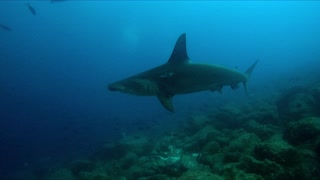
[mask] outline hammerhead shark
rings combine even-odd
[[[165,64],[159,66],[108,85],[108,89],[111,91],[115,91],[142,96],[156,96],[164,107],[170,112],[174,112],[174,107],[172,101],[173,95],[193,93],[203,91],[216,91],[220,92],[224,86],[229,86],[233,89],[237,88],[239,83],[243,83],[247,95],[247,89],[246,84],[258,61],[257,60],[243,73],[236,70],[216,65],[192,63],[187,53],[186,44],[186,35],[184,32],[177,40],[175,46],[169,59]]]

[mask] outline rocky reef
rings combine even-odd
[[[154,138],[141,135],[123,135],[122,139],[117,142],[102,147],[88,159],[74,161],[67,165],[53,170],[46,175],[46,180],[62,179],[95,180],[215,180],[223,179],[230,180],[262,180],[266,179],[271,180],[286,179],[290,180],[311,179],[320,179],[320,115],[319,111],[320,93],[320,85],[311,87],[295,87],[283,92],[277,97],[272,100],[259,99],[251,100],[242,104],[230,103],[214,110],[210,109],[198,111],[186,117],[179,129],[174,132],[168,133],[158,138]]]

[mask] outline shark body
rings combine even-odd
[[[237,88],[239,83],[243,83],[243,84],[247,93],[246,82],[248,81],[249,77],[256,65],[258,61],[254,62],[245,73],[240,72],[236,70],[216,65],[192,63],[191,62],[186,49],[186,35],[184,32],[178,39],[171,55],[167,63],[116,82],[109,84],[108,89],[112,91],[118,91],[131,94],[143,96],[157,96],[162,105],[171,112],[174,112],[172,100],[173,95],[193,93],[203,91],[221,91],[224,86],[229,86],[233,89]]]

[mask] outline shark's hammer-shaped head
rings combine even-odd
[[[108,85],[108,89],[111,91],[117,91],[130,94],[137,94],[137,89],[140,89],[140,84],[135,82],[136,81],[130,80],[126,80],[128,79],[124,80],[118,81]]]
[[[108,85],[108,89],[111,91],[116,91],[125,92],[127,88],[126,87],[123,83],[117,82],[115,83],[113,83]]]

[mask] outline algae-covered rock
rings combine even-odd
[[[106,174],[102,172],[82,172],[78,175],[77,180],[112,180],[112,178],[111,178]]]
[[[71,171],[67,169],[59,169],[55,171],[49,174],[50,175],[46,178],[44,179],[47,180],[76,180],[76,179]]]
[[[128,152],[130,153],[127,153],[125,157],[120,160],[120,165],[122,169],[127,169],[131,167],[137,160],[138,156],[133,152]]]
[[[311,163],[313,164],[307,163],[299,163],[301,164],[297,164],[294,168],[290,168],[285,171],[281,174],[279,175],[277,179],[286,180],[318,180],[320,176],[320,173],[318,169],[319,169],[317,163]]]
[[[146,155],[152,148],[152,143],[150,143],[149,139],[145,136],[135,136],[123,135],[123,136],[120,142],[119,140],[119,145],[120,145],[126,148],[128,150],[125,152],[133,152],[138,155]]]
[[[202,113],[197,113],[199,114],[193,114],[184,126],[185,131],[189,134],[187,135],[193,135],[196,131],[200,131],[199,130],[207,125],[208,125],[211,120],[206,114]]]
[[[186,154],[182,155],[180,159],[180,163],[187,169],[190,170],[194,170],[199,169],[199,165],[196,159],[197,159],[198,154]]]
[[[79,173],[83,172],[92,171],[95,167],[95,166],[94,162],[93,162],[89,160],[76,160],[71,163],[70,168],[71,170],[74,175],[79,175]]]
[[[223,176],[225,180],[264,180],[264,178],[262,178],[262,176],[252,173],[249,173],[239,169],[235,166],[237,166],[237,164],[228,164],[224,166],[224,169]]]
[[[149,176],[155,175],[156,174],[160,174],[167,175],[173,177],[178,177],[182,175],[182,173],[186,171],[187,169],[181,161],[181,157],[178,155],[171,155],[166,157],[158,156],[154,156],[150,159],[150,163],[142,164],[138,165],[141,172],[137,171],[137,167],[135,167],[135,176],[138,177],[147,176],[146,172],[148,172]]]
[[[122,138],[118,141],[114,143],[110,144],[105,144],[104,146],[97,150],[93,156],[94,161],[95,160],[112,160],[116,159],[117,160],[123,158],[127,153],[132,152],[133,152],[139,156],[141,155],[145,155],[150,152],[153,147],[153,142],[145,136],[141,136],[127,135],[123,133]]]
[[[280,117],[285,120],[288,121],[298,120],[302,118],[310,116],[315,115],[317,110],[316,101],[314,97],[306,88],[299,87],[295,87],[290,89],[283,93],[283,95],[278,99],[277,106]]]
[[[169,164],[165,166],[161,167],[161,171],[162,173],[172,177],[178,177],[182,175],[187,169],[183,164],[179,162],[180,163],[175,163]]]
[[[182,159],[182,153],[173,153],[171,154],[170,154],[165,157],[161,156],[156,156],[158,157],[153,160],[154,168],[155,168],[157,172],[161,172],[163,174],[170,175],[168,176],[178,177],[184,172],[188,169],[187,168],[185,165],[187,165],[187,162],[183,161],[181,161]]]
[[[239,162],[240,159],[244,154],[240,152],[225,152],[224,155],[223,162],[226,163],[232,163]]]
[[[229,138],[219,131],[213,127],[211,126],[206,126],[200,130],[191,137],[185,140],[186,141],[184,145],[183,144],[183,149],[188,152],[192,153],[196,153],[200,152],[207,143],[214,141],[218,142],[220,144],[227,144],[229,140]]]
[[[276,135],[271,138],[263,143],[262,143],[258,145],[254,148],[254,157],[259,160],[269,160],[277,162],[279,164],[289,166],[299,161],[300,160],[299,158],[298,151],[293,147],[285,141],[284,141],[280,135]]]
[[[309,94],[303,93],[298,93],[300,94],[296,94],[294,98],[288,103],[288,108],[289,112],[292,116],[299,117],[305,117],[313,114],[315,101],[313,97]]]
[[[225,180],[220,176],[216,175],[206,171],[202,171],[198,170],[199,171],[188,171],[184,173],[181,177],[177,178],[177,180]]]
[[[270,102],[270,100],[268,99],[262,99],[260,100],[250,101],[248,105],[243,108],[242,109],[242,113],[240,119],[245,122],[246,121],[253,119],[258,123],[264,125],[272,124],[273,125],[279,125],[280,121],[279,122],[279,117],[277,109],[277,107],[274,102]]]
[[[157,142],[154,149],[153,149],[152,153],[155,154],[162,156],[166,156],[172,154],[180,154],[182,150],[178,145],[180,144],[178,139],[177,139],[173,136],[166,136],[164,137],[158,141]]]
[[[238,106],[233,104],[229,104],[220,108],[220,110],[218,111],[213,115],[214,121],[212,121],[212,124],[218,129],[230,129],[239,128],[239,127],[242,123],[239,118],[240,117],[242,112],[241,111]]]
[[[212,141],[208,143],[202,148],[201,153],[204,154],[215,154],[221,152],[221,148],[219,143],[215,141]]]
[[[244,124],[244,128],[249,132],[251,132],[257,135],[261,140],[265,140],[276,134],[280,132],[280,128],[271,124],[262,124],[253,120],[249,120]]]
[[[223,166],[224,162],[224,153],[217,153],[215,154],[200,154],[198,158],[197,159],[199,163],[209,166],[214,172],[221,172],[222,169],[220,168]]]
[[[129,179],[133,179],[133,180],[145,177],[149,177],[158,173],[156,168],[155,168],[153,163],[151,162],[145,162],[147,163],[139,164],[138,164],[129,168],[127,171],[128,177],[132,177]]]
[[[264,178],[260,175],[255,174],[251,173],[246,173],[242,171],[239,171],[234,178],[230,179],[231,180],[265,180],[265,178]],[[225,179],[227,179],[226,177]]]
[[[173,178],[164,174],[156,174],[151,176],[139,178],[138,180],[176,180],[176,178]],[[126,180],[128,179],[123,179]],[[134,180],[136,180],[135,178]]]
[[[137,154],[129,153],[123,158],[121,159],[120,164],[121,169],[127,171],[128,177],[132,177],[133,179],[137,179],[145,177],[152,177],[152,179],[156,179],[155,175],[162,175],[174,177],[178,177],[189,168],[193,166],[197,166],[197,163],[193,157],[187,158],[179,144],[181,140],[179,140],[174,136],[165,136],[156,142],[153,150],[148,153],[144,155],[140,155],[140,159]]]
[[[314,87],[311,91],[312,95],[316,101],[316,104],[318,108],[320,104],[320,85],[318,85]],[[320,114],[319,110],[317,113],[318,114]]]
[[[314,152],[306,149],[300,149],[299,152],[300,157],[301,155],[300,161],[292,166],[293,167],[288,168],[280,179],[296,180],[305,179],[315,180],[319,179],[320,175],[319,166],[319,160],[317,156],[316,156]]]
[[[278,179],[291,180],[300,180],[302,179],[315,180],[319,179],[320,175],[318,158],[314,152],[310,150],[306,149],[299,149],[298,152],[299,152],[300,160],[299,162],[294,163],[289,167],[285,167],[285,171],[280,174],[278,178]]]
[[[256,174],[266,179],[277,179],[277,178],[283,171],[283,167],[278,164],[267,159],[261,161],[254,158],[250,156],[246,156],[242,158],[240,163],[236,166],[240,169],[248,173]]]
[[[158,154],[154,153],[152,156],[148,157],[147,156],[147,160],[139,160],[135,166],[131,167],[129,171],[131,171],[132,175],[136,178],[138,178],[146,176],[151,176],[155,174],[162,174],[174,177],[179,177],[182,173],[186,171],[187,169],[186,165],[191,165],[186,161],[187,159],[182,158],[183,156],[181,151],[173,151],[172,153],[164,154]]]
[[[314,143],[320,136],[320,117],[308,117],[294,122],[290,122],[284,134],[284,138],[290,142],[292,144],[296,145],[310,143]]]
[[[243,153],[248,154],[252,151],[255,146],[261,142],[260,138],[256,135],[253,133],[247,133],[245,132],[241,134],[236,138],[234,139],[229,143],[229,147],[228,145],[227,150],[229,152],[239,152]]]

